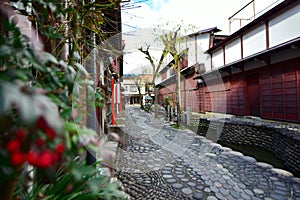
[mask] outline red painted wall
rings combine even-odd
[[[223,83],[207,82],[195,90],[197,81],[193,80],[193,76],[186,78],[181,81],[181,92],[182,104],[184,111],[188,107],[190,107],[192,112],[217,112],[238,115],[246,115],[259,116],[263,118],[295,122],[300,122],[300,58],[296,58],[291,60],[280,63],[272,64],[268,66],[254,70],[248,71],[243,71],[223,78]],[[172,94],[176,98],[176,86],[174,82],[170,85],[160,89],[160,98],[166,95]]]
[[[266,118],[284,120],[289,121],[293,121],[300,122],[300,94],[300,84],[299,80],[300,76],[300,58],[297,58],[284,63],[278,63],[271,66],[263,70],[260,77],[261,93],[261,113],[262,117]]]

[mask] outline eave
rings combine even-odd
[[[273,8],[264,14],[255,19],[251,22],[246,25],[237,31],[230,35],[217,45],[214,46],[206,51],[206,52],[210,54],[212,53],[216,50],[223,47],[224,45],[230,41],[235,39],[235,38],[239,37],[249,30],[256,26],[264,23],[270,19],[274,16],[286,9],[289,9],[296,5],[293,4],[299,4],[299,1],[291,0],[286,0],[284,1]]]
[[[201,75],[197,76],[192,79],[200,79],[204,76],[207,76],[218,71],[223,75],[225,76],[231,74],[231,71],[235,68],[237,68],[241,70],[245,70],[244,64],[247,63],[255,61],[263,61],[268,63],[271,55],[287,49],[300,49],[300,37],[295,38],[289,41],[273,47],[260,52],[244,58],[228,64],[221,67],[212,71],[210,71]]]

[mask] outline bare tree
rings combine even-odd
[[[154,101],[155,107],[155,117],[158,117],[158,90],[155,86],[155,81],[159,74],[159,72],[162,67],[164,63],[164,59],[166,56],[168,52],[164,47],[164,49],[161,54],[160,58],[157,64],[155,64],[155,58],[151,55],[149,50],[150,46],[148,44],[146,48],[140,47],[138,50],[145,54],[145,58],[149,61],[152,68],[152,76],[153,76],[151,81],[150,84],[153,85],[155,97]]]
[[[155,81],[158,75],[161,68],[164,67],[164,60],[168,53],[169,54],[173,57],[173,62],[172,60],[174,70],[177,71],[176,76],[177,76],[176,89],[176,94],[177,116],[177,125],[180,125],[180,116],[182,112],[181,97],[180,90],[181,65],[185,54],[186,55],[187,54],[186,49],[182,51],[179,50],[178,45],[178,44],[184,40],[184,38],[179,36],[179,34],[181,30],[181,25],[178,25],[174,30],[160,36],[159,38],[162,42],[164,46],[164,48],[160,57],[158,64],[156,65],[152,56],[149,51],[150,45],[148,45],[145,49],[142,47],[139,48],[140,51],[146,55],[145,59],[148,59],[152,67],[152,72],[153,76],[152,83],[154,87],[155,85]],[[158,105],[157,98],[156,99],[155,97],[155,101],[156,109],[155,115],[157,118],[158,112]],[[155,86],[154,88],[156,98],[158,94],[158,90]]]
[[[144,109],[143,101],[141,100],[143,100],[143,96],[141,90],[142,88],[145,84],[145,82],[144,82],[142,74],[140,74],[135,76],[134,75],[133,80],[137,88],[139,95],[139,102],[142,110],[143,109]]]

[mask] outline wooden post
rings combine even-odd
[[[114,125],[115,121],[114,123],[114,94],[115,96],[114,91],[114,77],[112,77],[111,82],[112,97],[111,98],[111,106],[112,112],[111,110],[112,114],[111,125]]]
[[[119,94],[119,88],[118,84],[115,84],[115,96],[116,110],[116,116],[118,119],[119,109],[119,101],[118,100],[119,96],[118,92]]]
[[[122,108],[123,105],[122,102],[122,94],[120,90],[120,111],[124,110]],[[120,88],[121,90],[121,87]]]

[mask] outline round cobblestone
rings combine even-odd
[[[235,186],[236,183],[234,182],[230,179],[225,181],[229,184],[225,184],[223,185]]]
[[[200,177],[204,180],[209,180],[209,176],[205,175],[204,175]]]
[[[208,180],[204,182],[206,183],[205,184],[210,186],[213,185],[213,182],[209,180]]]
[[[169,183],[175,183],[176,181],[176,179],[166,179],[166,182]]]
[[[224,177],[218,179],[221,184],[226,184],[226,180],[224,179],[222,178]]]
[[[223,194],[218,192],[217,194],[216,192],[216,197],[221,200],[225,200],[226,199],[224,195]]]
[[[210,186],[210,190],[216,193],[217,192],[219,192],[219,189],[215,186]]]
[[[226,189],[222,188],[221,187],[220,191],[224,196],[225,194],[225,196],[229,194],[229,193]]]
[[[133,108],[130,112],[131,114],[126,121],[126,131],[130,132],[129,134],[125,133],[125,148],[120,148],[117,165],[117,177],[122,184],[124,191],[128,193],[132,200],[145,199],[177,200],[208,199],[213,200],[220,199],[235,200],[240,199],[263,200],[291,199],[300,200],[300,179],[292,177],[290,173],[283,170],[277,169],[268,164],[258,162],[253,158],[249,156],[245,156],[241,153],[224,148],[218,144],[199,136],[193,135],[193,132],[179,131],[175,130],[162,124],[150,114],[143,112],[134,112],[139,110]],[[173,150],[166,148],[165,144],[171,144],[175,141],[176,145],[184,147],[185,152],[180,157]],[[127,127],[128,123],[132,127]]]
[[[197,186],[196,185],[196,183],[192,182],[187,182],[187,185],[191,187]]]
[[[163,178],[167,178],[166,179],[174,177],[171,175],[163,175]]]
[[[254,196],[254,194],[251,190],[247,189],[244,190],[244,191],[247,195],[252,196]]]
[[[241,193],[241,197],[246,200],[251,200],[251,197],[245,193]]]
[[[221,186],[222,188],[222,184],[218,182],[215,182],[214,184],[215,186],[220,188]]]
[[[264,194],[264,191],[260,189],[256,188],[253,190],[255,194],[262,195]]]
[[[200,185],[198,185],[197,184],[196,189],[201,190],[203,190],[204,186]]]
[[[252,157],[248,156],[244,156],[243,159],[251,163],[255,163],[256,161],[256,159]]]
[[[230,190],[230,194],[235,198],[238,199],[240,197],[240,193],[234,190]]]
[[[172,187],[178,189],[182,188],[183,186],[183,185],[179,183],[176,183],[172,184]]]
[[[189,188],[184,188],[180,190],[186,195],[188,195],[192,194],[192,190]]]
[[[238,183],[238,186],[243,189],[247,188],[246,187],[246,185],[242,183]]]
[[[194,193],[192,197],[194,198],[192,199],[198,200],[202,200],[203,198],[203,194],[201,193]]]
[[[237,192],[241,193],[242,191],[242,189],[237,186],[234,186],[233,189]]]
[[[223,175],[222,177],[226,180],[232,179],[227,175]]]
[[[206,200],[219,200],[214,196],[208,196]]]

